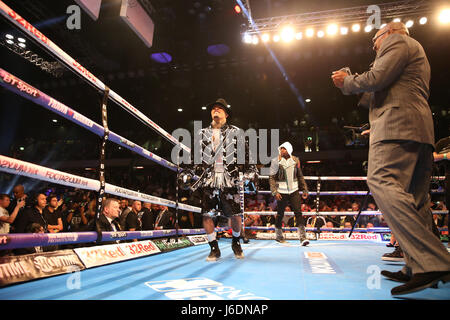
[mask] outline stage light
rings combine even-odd
[[[348,34],[348,29],[349,31],[348,27],[341,27],[340,30],[341,35],[345,35]]]
[[[237,14],[241,13],[241,9],[239,5],[235,5],[234,9],[236,13],[239,13]]]
[[[361,28],[360,24],[353,24],[352,27],[352,31],[355,32],[359,32]]]
[[[450,9],[446,9],[448,8],[441,10],[439,14],[439,22],[442,24],[449,24],[450,22]]]
[[[25,148],[24,147],[20,147],[19,150],[24,151]]]
[[[17,45],[23,48],[26,48],[26,44],[24,43],[20,43]]]
[[[15,43],[14,42],[13,40],[6,40],[6,43],[11,45]]]
[[[261,38],[263,42],[267,42],[271,39],[270,38],[269,34],[266,33],[262,35]]]
[[[324,37],[325,33],[324,31],[320,30],[317,32],[317,36],[320,38]]]
[[[298,32],[300,33],[297,33],[295,37],[297,40],[301,40],[303,37],[303,36],[302,32]]]
[[[19,36],[18,40],[19,42],[24,43],[27,41],[23,38],[20,38]]]
[[[207,110],[207,108],[208,107],[204,106],[203,105],[202,110]]]
[[[401,22],[401,19],[400,18],[397,18],[393,19],[393,22]]]
[[[419,21],[420,24],[422,25],[426,24],[428,19],[426,18],[428,17],[422,17]]]
[[[328,24],[327,30],[327,34],[331,36],[336,35],[338,31],[338,26],[335,24],[330,24],[329,26]]]
[[[367,25],[364,29],[365,33],[366,31],[367,33],[372,31],[373,27],[371,25]]]
[[[273,40],[274,42],[278,42],[280,40],[280,36],[278,35],[274,35]]]
[[[59,121],[57,119],[53,119],[52,121],[53,123],[57,123]]]
[[[248,44],[252,42],[252,38],[251,35],[250,35],[247,33],[245,33],[243,37],[243,41]]]
[[[295,34],[294,30],[290,27],[286,27],[282,29],[281,34],[281,39],[286,42],[289,42],[293,40],[295,35]]]
[[[252,39],[252,43],[255,45],[257,45],[259,43],[259,39],[258,36],[254,35]]]
[[[182,112],[184,110],[182,108],[178,108],[177,110],[178,112]]]
[[[310,103],[311,101],[312,100],[308,98],[304,100],[306,101],[304,102]]]
[[[411,20],[408,20],[405,25],[407,28],[411,28],[414,24],[415,23]]]
[[[313,37],[314,33],[314,29],[310,28],[309,27],[306,31],[306,36],[310,38]]]
[[[15,37],[10,34],[6,34],[5,37],[10,40],[15,39],[13,38]]]

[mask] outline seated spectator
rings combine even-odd
[[[102,212],[99,216],[96,224],[97,226],[97,231],[104,232],[110,232],[121,231],[119,220],[120,208],[119,200],[112,198],[107,198],[104,202]],[[117,240],[115,241],[110,241],[102,242],[102,244],[110,244],[121,243]]]
[[[62,204],[62,198],[59,202],[56,195],[50,195],[47,200],[48,200],[48,205],[44,209],[43,216],[47,223],[47,228],[49,233],[55,233],[63,231],[63,224],[62,219],[61,212],[59,208]]]
[[[142,205],[142,216],[141,220],[142,224],[142,230],[154,230],[155,218],[155,214],[152,209],[152,204],[145,201]]]
[[[133,200],[127,200],[128,206],[122,211],[121,212],[119,217],[120,225],[123,231],[124,230],[126,229],[126,222],[127,216],[132,210],[132,208]]]
[[[42,193],[37,193],[32,200],[32,207],[26,208],[23,214],[24,218],[20,220],[20,224],[16,225],[16,233],[22,233],[29,232],[29,229],[32,223],[37,223],[41,225],[44,229],[44,231],[47,231],[47,222],[43,216],[43,211],[47,204],[46,195]]]
[[[142,206],[141,201],[135,200],[132,205],[132,209],[128,214],[125,223],[125,227],[124,231],[138,231],[142,230],[141,222],[140,218]],[[135,241],[139,241],[136,239],[132,240]]]
[[[67,217],[68,229],[69,232],[79,232],[84,231],[84,230],[88,223],[88,221],[85,215],[85,212],[86,206],[76,201],[71,203],[71,208],[69,209]]]
[[[346,228],[351,229],[352,227],[352,223],[347,221],[344,223],[344,228],[345,228],[348,229]]]
[[[157,215],[155,222],[155,230],[168,229],[174,228],[173,227],[173,214],[168,210],[170,209],[166,206],[160,206],[160,209]]]
[[[326,219],[322,216],[312,216],[310,217],[309,217],[306,223],[309,227],[316,228],[320,228],[326,225]]]
[[[326,228],[334,228],[334,226],[332,222],[330,221],[329,220],[326,224]],[[329,232],[329,233],[333,231],[321,231],[324,232]]]

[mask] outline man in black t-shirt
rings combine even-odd
[[[128,213],[125,224],[125,230],[128,231],[138,231],[142,230],[142,226],[140,218],[142,215],[141,210],[142,208],[141,201],[135,200],[132,205],[132,210]]]
[[[63,224],[62,219],[61,212],[59,208],[62,203],[62,200],[59,202],[56,195],[50,195],[47,199],[48,203],[47,207],[44,208],[43,212],[43,216],[47,223],[48,232],[53,233],[59,232],[63,231]]]
[[[142,215],[141,220],[142,226],[142,230],[154,230],[155,218],[155,213],[152,209],[152,204],[145,201],[142,205]]]

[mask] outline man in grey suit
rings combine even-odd
[[[332,79],[335,85],[346,95],[364,93],[359,105],[364,101],[369,108],[370,136],[369,158],[367,178],[368,185],[377,204],[404,252],[406,266],[398,272],[381,271],[389,279],[406,283],[391,290],[391,295],[404,295],[434,286],[440,281],[450,281],[450,255],[439,239],[432,232],[432,217],[430,213],[430,201],[429,190],[432,168],[432,155],[434,143],[434,131],[432,115],[427,101],[429,96],[430,66],[423,48],[420,43],[410,37],[406,26],[402,23],[391,23],[379,30],[373,40],[376,57],[370,70],[360,75],[350,75],[342,70],[333,72]]]

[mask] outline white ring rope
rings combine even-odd
[[[11,174],[25,176],[36,179],[58,184],[87,190],[98,191],[100,187],[100,181],[82,177],[45,167],[31,163],[0,155],[0,171],[6,172]],[[105,188],[105,193],[121,197],[162,205],[173,208],[176,207],[175,201],[165,199],[131,190],[106,183]],[[201,213],[201,208],[196,207],[184,204],[178,204],[178,207],[183,210]]]

